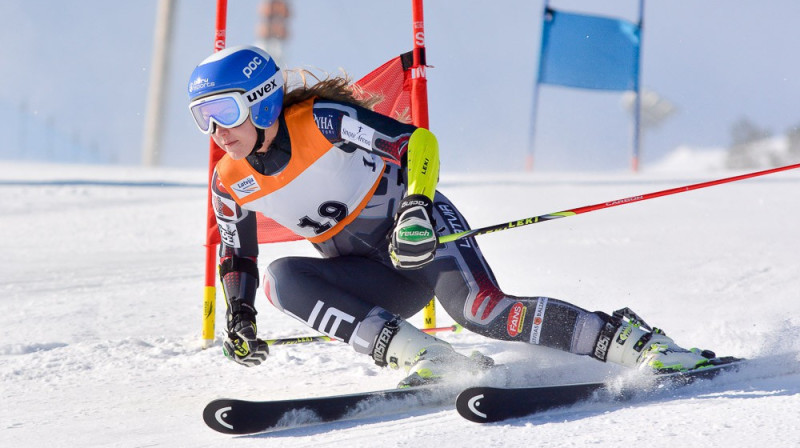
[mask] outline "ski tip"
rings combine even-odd
[[[498,418],[499,415],[497,407],[503,405],[492,398],[495,393],[502,392],[502,388],[485,386],[479,387],[470,387],[461,391],[456,398],[456,411],[463,417],[471,422],[480,423],[492,423],[503,419],[502,417]]]
[[[215,400],[206,405],[203,411],[203,420],[210,428],[219,432],[229,434],[235,434],[239,433],[230,420],[233,410],[228,400]]]
[[[253,410],[253,403],[246,401],[234,399],[216,399],[207,404],[203,411],[203,419],[209,428],[224,434],[241,435],[264,432],[270,429],[264,422],[260,422],[256,419]]]
[[[478,423],[486,423],[491,422],[489,415],[486,411],[484,402],[486,389],[485,387],[472,387],[466,389],[459,393],[456,400],[456,408],[458,413],[467,420]]]

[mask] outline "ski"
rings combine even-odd
[[[725,371],[738,370],[745,360],[731,357],[717,358],[719,364],[693,371],[656,375],[648,379],[648,387],[643,388],[641,383],[634,382],[617,386],[610,383],[600,382],[544,386],[508,388],[488,387],[471,387],[461,391],[456,400],[456,408],[459,414],[468,420],[479,423],[495,422],[529,415],[590,400],[607,401],[618,401],[640,394],[669,387],[682,386],[704,378],[712,378]]]
[[[289,429],[325,423],[391,415],[450,404],[458,391],[438,386],[420,386],[411,388],[381,390],[350,394],[275,401],[252,401],[236,399],[218,399],[210,402],[203,411],[203,419],[209,427],[222,433],[239,435],[259,433],[283,429]]]

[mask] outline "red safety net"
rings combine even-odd
[[[377,96],[381,99],[373,108],[374,111],[393,118],[404,123],[412,123],[411,106],[411,77],[412,53],[408,52],[389,61],[365,76],[354,84],[357,96],[361,99]]]

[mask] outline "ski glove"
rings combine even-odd
[[[227,358],[247,367],[258,365],[265,361],[269,353],[268,346],[266,342],[256,337],[256,326],[254,322],[244,320],[237,323],[232,330],[229,329],[227,337],[223,342],[223,352]]]
[[[436,248],[438,243],[432,211],[432,202],[426,195],[416,194],[405,197],[400,203],[391,235],[389,251],[394,267],[401,269],[416,269],[428,263],[434,259]]]

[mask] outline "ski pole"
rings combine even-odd
[[[304,336],[285,338],[273,339],[264,341],[270,346],[277,345],[292,345],[316,342],[324,342],[337,341],[329,336],[321,335],[315,336]],[[454,323],[452,326],[422,329],[423,332],[431,334],[441,332],[449,332],[458,333],[463,330],[463,326]]]
[[[319,335],[317,336],[303,336],[287,338],[283,338],[267,340],[265,341],[269,346],[278,345],[292,345],[309,343],[314,342],[322,342],[335,341],[331,337],[323,335]]]
[[[716,180],[689,185],[611,201],[543,215],[516,220],[480,228],[440,236],[437,243],[442,244],[468,237],[480,235],[511,229],[537,223],[580,214],[602,209],[633,203],[655,198],[737,181],[765,175],[793,169],[800,168],[800,164],[795,164],[775,168]]]

